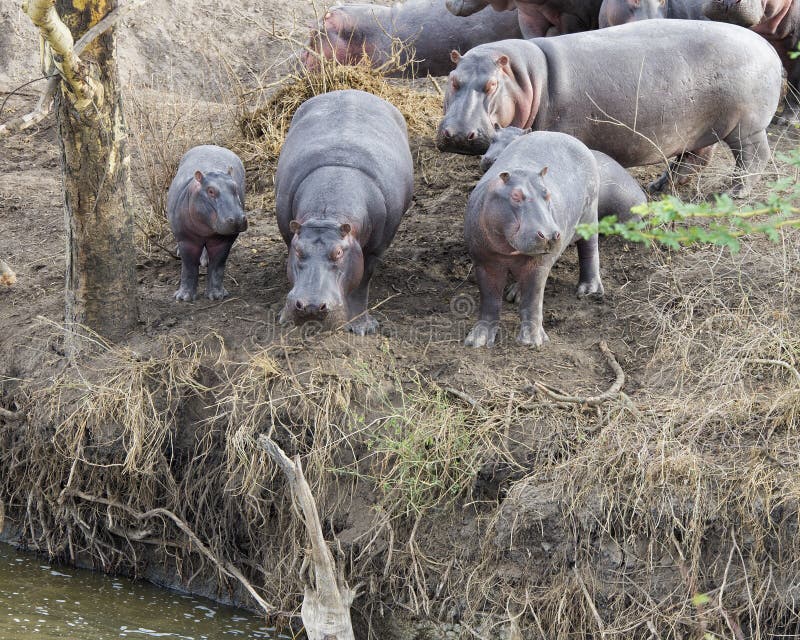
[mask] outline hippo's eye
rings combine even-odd
[[[543,196],[546,201],[548,201],[551,199],[551,195],[549,191],[545,190],[543,193]]]
[[[215,189],[213,187],[209,187],[207,190],[208,195],[212,198],[216,198],[217,197],[217,193]]]
[[[343,253],[343,249],[341,247],[337,247],[331,254],[331,259],[334,260],[338,260],[342,257]]]
[[[450,81],[452,89],[457,91],[460,87],[460,83],[458,81],[455,77],[451,77]]]
[[[484,89],[485,93],[490,94],[497,88],[497,81],[494,79],[490,79],[486,84]]]
[[[299,248],[295,248],[295,254],[298,259],[302,259],[304,258],[304,254],[302,252]]]

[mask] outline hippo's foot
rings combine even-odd
[[[661,176],[647,185],[647,190],[649,194],[656,195],[666,193],[669,187],[670,181],[669,174],[665,171]]]
[[[195,301],[197,297],[195,289],[191,289],[187,287],[181,286],[177,292],[175,292],[174,297],[175,300],[181,302],[190,302]]]
[[[508,287],[505,292],[504,296],[506,301],[510,303],[519,304],[520,298],[520,290],[518,282],[512,282]]]
[[[529,345],[537,348],[542,347],[545,343],[549,342],[549,338],[541,325],[533,322],[523,322],[519,333],[517,337],[517,342],[524,345]]]
[[[366,312],[347,323],[347,326],[348,331],[360,336],[376,333],[380,324]]]
[[[725,193],[734,199],[746,199],[751,195],[752,191],[751,185],[741,180],[736,180],[730,189]]]
[[[484,321],[479,321],[472,329],[466,338],[464,344],[465,346],[480,347],[490,347],[494,345],[497,333],[499,328],[497,324]]]
[[[600,277],[598,276],[586,282],[579,282],[577,290],[577,298],[583,298],[589,295],[595,295],[599,297],[604,294],[604,289]]]
[[[206,292],[206,297],[211,300],[222,300],[227,297],[230,293],[223,287],[221,286],[217,288],[208,288]]]

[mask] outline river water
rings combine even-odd
[[[281,640],[285,637],[265,626],[261,619],[246,611],[217,604],[211,601],[158,588],[149,584],[78,569],[58,567],[35,555],[20,552],[6,544],[0,544],[0,640],[146,640],[150,638],[161,638],[179,640],[220,640],[239,638]]]

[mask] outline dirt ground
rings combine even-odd
[[[221,336],[228,363],[242,363],[266,348],[296,380],[366,368],[369,388],[391,388],[414,379],[426,390],[439,389],[461,411],[480,408],[470,419],[520,442],[510,448],[516,469],[486,452],[469,493],[459,495],[460,509],[441,529],[432,521],[397,527],[410,563],[397,609],[453,623],[466,619],[465,610],[525,614],[521,626],[563,637],[594,627],[597,612],[586,606],[586,586],[572,570],[584,546],[597,561],[591,588],[610,637],[649,637],[645,622],[635,632],[612,626],[638,607],[655,611],[648,619],[667,637],[694,637],[706,629],[747,629],[747,638],[797,626],[797,572],[797,389],[787,372],[762,361],[781,360],[793,368],[799,355],[798,236],[788,231],[777,245],[762,239],[745,240],[741,254],[710,248],[670,252],[601,238],[601,271],[606,293],[602,299],[577,300],[577,252],[569,248],[554,268],[545,292],[544,325],[551,342],[540,352],[522,348],[514,342],[518,322],[513,305],[505,306],[500,343],[492,350],[470,350],[461,346],[477,311],[478,292],[463,241],[463,214],[469,192],[480,176],[477,158],[439,154],[428,135],[411,139],[417,174],[414,202],[374,278],[370,298],[381,333],[363,338],[277,326],[276,319],[287,293],[286,250],[275,223],[267,161],[248,159],[250,229],[240,237],[228,261],[226,301],[173,302],[181,264],[163,247],[143,244],[139,256],[140,325],[126,343],[135,353],[156,357],[170,340],[203,341],[212,333]],[[275,33],[301,33],[315,11],[304,0],[197,2],[180,1],[136,10],[120,31],[120,63],[128,100],[134,187],[142,213],[149,205],[142,148],[164,143],[162,126],[146,119],[148,111],[178,122],[169,149],[214,142],[244,151],[250,147],[236,127],[240,94],[282,74],[290,65],[291,47]],[[58,141],[52,117],[36,129],[0,141],[0,255],[17,270],[18,285],[0,291],[0,405],[34,411],[31,388],[45,387],[65,369],[59,328],[64,308],[64,229]],[[791,558],[768,584],[757,570],[750,574],[784,626],[761,630],[742,583],[748,571],[736,572],[734,607],[741,615],[728,625],[718,581],[727,576],[728,535],[762,541],[737,509],[753,511],[744,499],[724,511],[754,459],[764,473],[751,483],[759,501],[785,509],[763,526],[764,547],[744,551],[741,561],[771,565],[780,551]],[[0,55],[10,63],[0,70],[1,121],[32,108],[40,82],[10,96],[11,89],[36,76],[38,45],[31,28],[10,0],[0,0]],[[625,373],[624,396],[608,409],[550,406],[534,393],[536,381],[580,397],[607,390],[615,377],[597,343],[605,339]],[[346,545],[371,529],[357,513],[375,502],[363,486],[355,488],[347,507],[331,508],[331,525]],[[681,196],[699,200],[727,186],[733,160],[726,149]],[[620,595],[611,584],[613,572],[649,555],[635,570],[658,566],[639,605],[636,592]],[[703,542],[685,555],[708,570],[683,565],[670,539],[658,547],[660,507],[685,525],[670,530],[678,546],[694,532]],[[542,593],[529,596],[544,604],[528,616],[529,592],[541,584],[568,594],[558,601],[580,609],[569,623]],[[671,593],[719,595],[720,606],[694,604],[676,624],[678,604],[663,605]],[[797,147],[797,132],[774,125],[769,136],[776,153]],[[491,561],[487,583],[512,598],[481,591],[468,581]],[[797,173],[777,155],[763,181]],[[449,580],[463,580],[466,604],[442,588]],[[602,516],[618,508],[626,513],[618,531]],[[634,172],[644,185],[662,169],[651,167]],[[419,584],[420,575],[443,575],[440,587]],[[458,548],[459,560],[447,570],[450,547]],[[654,492],[646,501],[636,490],[646,485]],[[679,490],[697,480],[701,493]],[[616,474],[624,457],[632,472]],[[643,511],[657,523],[645,525]],[[584,525],[593,536],[581,538]]]

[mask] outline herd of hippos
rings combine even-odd
[[[609,215],[631,218],[631,208],[648,200],[643,188],[624,168],[673,160],[668,170],[648,187],[656,192],[688,179],[696,168],[708,162],[718,141],[727,143],[737,164],[731,195],[744,196],[766,166],[770,153],[766,130],[794,73],[791,56],[800,26],[800,0],[446,0],[412,0],[398,6],[350,5],[328,10],[300,59],[314,69],[324,57],[355,64],[366,54],[376,65],[392,54],[392,37],[412,42],[417,73],[450,74],[435,144],[442,151],[482,156],[483,175],[468,199],[465,220],[465,245],[473,260],[480,296],[479,318],[464,342],[470,346],[491,346],[496,340],[508,273],[513,274],[521,324],[517,341],[539,347],[549,340],[542,326],[543,292],[551,268],[566,246],[577,239],[579,262],[578,297],[602,293],[597,235],[578,239],[575,227]],[[365,335],[378,329],[368,310],[368,286],[380,256],[390,244],[413,195],[413,165],[404,118],[392,104],[367,92],[346,89],[311,97],[295,113],[279,158],[275,179],[277,223],[288,248],[287,272],[291,286],[280,320],[300,324],[311,321]],[[184,154],[168,195],[168,216],[183,261],[177,300],[195,300],[201,256],[208,257],[207,297],[220,300],[227,294],[222,283],[226,258],[238,234],[248,227],[244,211],[245,171],[240,159],[228,149],[204,144]],[[641,17],[668,17],[674,19],[640,21]]]

